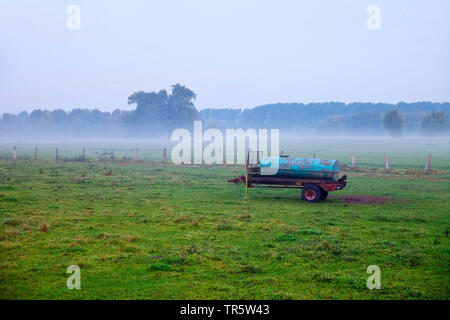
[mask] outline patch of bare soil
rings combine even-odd
[[[332,199],[341,199],[344,203],[353,204],[382,204],[390,201],[391,199],[388,197],[379,196],[367,195],[343,195],[345,196],[337,195],[330,195],[329,198]]]

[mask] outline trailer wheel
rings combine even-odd
[[[324,200],[326,199],[328,195],[328,191],[324,190],[326,189],[321,188],[321,199],[319,200]]]
[[[314,185],[307,185],[302,189],[301,196],[302,199],[307,201],[310,202],[317,202],[321,200],[321,192],[320,188]]]

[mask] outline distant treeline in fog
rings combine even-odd
[[[259,106],[252,109],[239,110],[233,109],[205,109],[200,112],[203,120],[219,128],[279,128],[285,131],[302,134],[306,131],[317,133],[334,134],[345,134],[350,133],[384,135],[390,131],[390,127],[386,128],[384,119],[389,111],[398,110],[399,120],[395,125],[400,126],[401,133],[441,134],[445,132],[449,133],[450,125],[448,114],[450,114],[450,103],[438,103],[424,102],[391,104],[381,103],[352,103],[348,104],[336,102],[302,104],[300,103],[281,103]]]
[[[18,114],[3,113],[0,123],[0,138],[4,139],[99,138],[116,138],[167,137],[176,128],[184,128],[191,129],[194,120],[204,120],[204,128],[234,129],[239,128],[264,128],[269,129],[278,128],[282,134],[332,134],[387,135],[398,136],[410,134],[439,135],[450,134],[450,102],[440,103],[424,102],[391,104],[379,103],[343,103],[335,102],[303,104],[299,103],[281,103],[264,105],[249,109],[206,109],[199,112],[194,105],[196,94],[191,90],[177,83],[171,89],[169,94],[165,89],[158,92],[136,92],[129,96],[128,104],[137,106],[134,110],[126,111],[118,109],[112,112],[103,112],[97,109],[78,108],[67,112],[61,109],[52,110],[36,109],[29,113],[25,111]]]

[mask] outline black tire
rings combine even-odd
[[[321,188],[321,200],[325,200],[326,199],[328,195],[328,191],[324,190],[326,189]]]
[[[314,185],[307,185],[302,189],[301,196],[302,199],[309,202],[317,202],[321,200],[321,189],[318,187]]]

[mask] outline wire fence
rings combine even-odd
[[[38,146],[34,148],[31,156],[29,150],[20,156],[17,146],[13,146],[10,160],[14,163],[20,160],[29,160],[33,161],[46,160],[52,160],[59,162],[75,162],[98,161],[134,162],[156,161],[164,163],[171,163],[168,157],[167,148],[157,149],[144,149],[137,146],[134,148],[90,148],[82,147],[79,153],[74,152],[74,150],[65,150],[55,146],[53,159],[50,155],[48,147],[41,157]],[[343,163],[347,169],[354,170],[360,167],[357,164],[356,157],[352,154],[350,154],[348,163]],[[425,160],[424,158],[423,170],[428,173],[431,169],[431,165],[432,155],[429,153]],[[391,170],[389,156],[386,153],[381,160],[383,164],[383,168],[387,171]],[[247,161],[252,157],[262,158],[262,153],[249,152]],[[282,149],[279,154],[282,156],[287,156]],[[313,159],[317,158],[316,152],[311,155]],[[258,160],[251,158],[255,163],[259,163]],[[89,158],[87,154],[89,151]]]

